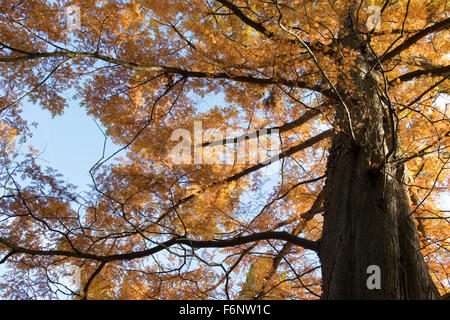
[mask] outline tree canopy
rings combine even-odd
[[[60,297],[64,293],[77,299],[316,299],[321,296],[321,267],[317,257],[327,199],[323,192],[332,137],[341,131],[356,141],[376,123],[357,100],[358,90],[350,74],[359,71],[364,79],[372,72],[385,115],[384,128],[390,149],[382,155],[384,164],[405,164],[404,181],[408,190],[410,207],[420,238],[420,249],[440,295],[450,292],[449,218],[439,196],[448,189],[449,123],[448,119],[450,19],[446,0],[364,0],[360,1],[290,0],[173,0],[161,1],[141,0],[79,1],[0,0],[0,132],[0,264],[5,267],[0,282],[0,293],[6,298]],[[110,139],[127,155],[105,154],[91,168],[92,189],[82,196],[60,173],[40,162],[38,150],[23,151],[30,133],[30,124],[20,116],[27,100],[56,116],[63,114],[74,90],[84,110],[104,127],[105,139]],[[234,152],[231,163],[213,157],[222,150],[236,150],[245,143],[254,142],[275,134],[269,145],[278,167],[248,153]],[[191,161],[180,162],[170,155],[181,139],[171,137],[177,128],[194,135],[194,121],[202,121],[203,140],[189,146]],[[75,4],[80,10],[80,25],[68,29],[67,7]],[[79,286],[69,286],[61,278],[72,275],[74,266],[80,270]],[[205,109],[201,102],[214,96],[222,97],[226,103]],[[335,122],[337,106],[342,106],[350,125]],[[359,59],[368,53],[375,58],[368,62],[370,69],[357,69]],[[356,49],[345,43],[355,35],[365,45]],[[355,107],[364,120],[354,121]],[[352,36],[342,32],[351,25]],[[202,162],[193,158],[202,151]]]

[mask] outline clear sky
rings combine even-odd
[[[62,173],[67,181],[79,187],[79,191],[87,190],[86,186],[91,182],[88,170],[101,158],[104,140],[104,136],[92,117],[89,117],[77,101],[71,100],[68,108],[66,108],[63,115],[52,118],[50,112],[30,103],[26,103],[20,108],[23,110],[22,117],[29,122],[38,122],[37,128],[32,128],[33,137],[26,143],[31,145],[41,152],[40,159],[40,164],[52,167]],[[106,154],[111,154],[120,147],[113,145],[109,139],[107,145]]]

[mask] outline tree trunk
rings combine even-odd
[[[326,186],[326,207],[324,217],[324,225],[319,254],[322,266],[323,287],[322,299],[431,299],[439,297],[419,249],[419,241],[415,223],[410,215],[411,212],[405,187],[402,183],[401,168],[396,170],[387,168],[393,177],[388,174],[374,174],[366,153],[363,149],[356,148],[352,150],[339,151],[342,135],[334,139],[329,162]],[[380,267],[381,289],[369,289],[366,282],[369,277],[367,270],[372,264]]]
[[[395,156],[395,144],[396,130],[392,130],[393,119],[389,117],[389,109],[380,86],[381,73],[374,66],[376,59],[356,32],[352,35],[351,22],[347,21],[345,36],[341,42],[343,46],[361,52],[355,61],[353,70],[343,77],[337,90],[346,104],[340,103],[336,113],[335,120],[339,132],[333,138],[327,168],[327,179],[325,189],[325,201],[324,224],[319,253],[322,267],[322,299],[437,299],[439,295],[428,271],[419,248],[420,244],[415,223],[412,217],[403,171],[404,167],[393,162],[385,163],[389,154]],[[374,265],[380,268],[380,289],[374,288],[366,284],[373,272],[368,267]]]

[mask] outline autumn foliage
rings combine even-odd
[[[384,155],[386,164],[406,164],[403,180],[409,191],[411,215],[415,220],[420,239],[420,249],[440,295],[450,292],[450,221],[440,196],[448,190],[449,128],[448,89],[450,41],[448,3],[440,0],[377,0],[351,1],[273,0],[106,1],[84,0],[72,1],[0,0],[0,182],[0,293],[7,299],[60,298],[65,295],[77,299],[313,299],[321,297],[321,268],[317,253],[327,201],[322,190],[327,177],[327,162],[332,135],[348,130],[335,121],[335,112],[345,95],[353,96],[357,86],[346,76],[354,71],[364,50],[377,58],[371,62],[386,111],[385,129],[395,150]],[[21,109],[40,106],[56,117],[63,114],[70,101],[73,91],[85,112],[102,124],[106,139],[111,139],[126,156],[107,154],[91,167],[92,186],[89,194],[81,195],[62,175],[39,160],[40,152],[27,144],[31,125],[21,117]],[[170,140],[174,130],[181,127],[193,133],[195,121],[202,121],[203,129],[232,133],[232,138],[264,128],[278,129],[280,146],[277,172],[267,166],[234,159],[233,163],[176,163],[168,156],[179,141]],[[343,28],[351,15],[354,30],[367,45],[357,50],[344,46]],[[65,13],[68,5],[78,5],[81,15],[81,27],[68,31]],[[380,23],[368,29],[369,6],[380,8]],[[352,123],[355,134],[369,129],[371,121]],[[206,107],[201,103],[215,96],[224,98],[224,104]],[[70,286],[62,279],[72,276],[78,267],[80,282]],[[366,105],[348,105],[364,113]],[[215,139],[203,134],[204,144]],[[213,150],[203,146],[205,156]],[[233,141],[226,148],[237,148]]]

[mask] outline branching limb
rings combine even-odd
[[[395,57],[405,50],[407,49],[416,43],[421,39],[432,33],[444,30],[450,27],[450,17],[444,20],[436,23],[431,26],[426,28],[407,39],[401,44],[389,52],[384,55],[380,60],[382,63],[387,61]]]
[[[52,51],[54,52],[49,52],[27,53],[23,55],[15,57],[0,57],[0,62],[14,62],[37,59],[53,57],[82,58],[91,58],[100,60],[109,63],[121,66],[125,68],[137,71],[144,71],[180,75],[186,78],[213,79],[221,79],[239,82],[266,85],[277,84],[277,83],[293,87],[307,89],[318,92],[329,97],[333,97],[333,95],[327,88],[307,82],[297,80],[266,78],[260,78],[244,75],[231,74],[223,72],[206,72],[189,70],[177,67],[154,65],[143,65],[132,62],[128,62],[95,52]],[[23,54],[23,50],[12,48],[8,46],[12,50]]]
[[[185,245],[195,249],[204,248],[221,248],[232,247],[262,240],[283,240],[313,251],[318,251],[318,242],[298,237],[286,232],[266,231],[268,232],[255,233],[250,235],[237,237],[229,239],[217,240],[193,240],[183,237],[175,237],[167,241],[161,243],[149,249],[128,253],[124,253],[109,255],[99,255],[80,252],[61,250],[46,250],[30,249],[16,245],[9,241],[0,237],[0,243],[10,248],[17,253],[21,253],[36,256],[62,256],[87,259],[99,261],[104,264],[108,262],[134,260],[152,255],[176,245]]]
[[[263,135],[272,133],[272,131],[276,131],[281,134],[282,133],[299,127],[308,121],[320,114],[320,110],[312,109],[305,112],[302,116],[295,120],[287,123],[283,125],[269,128],[258,129],[251,133],[245,134],[238,137],[232,138],[227,138],[222,140],[218,140],[210,142],[205,142],[197,146],[203,147],[221,145],[232,144],[230,143],[236,144],[242,141],[256,138]]]
[[[297,145],[292,147],[287,150],[280,153],[267,161],[262,162],[250,167],[249,167],[234,175],[222,180],[214,182],[208,185],[201,190],[197,191],[197,192],[179,200],[175,204],[169,208],[159,217],[155,223],[159,223],[166,217],[170,214],[171,211],[183,204],[193,199],[203,193],[207,190],[221,185],[235,181],[253,172],[255,172],[273,163],[275,158],[278,161],[282,159],[292,155],[316,144],[323,140],[332,136],[334,132],[334,129],[329,129]]]

